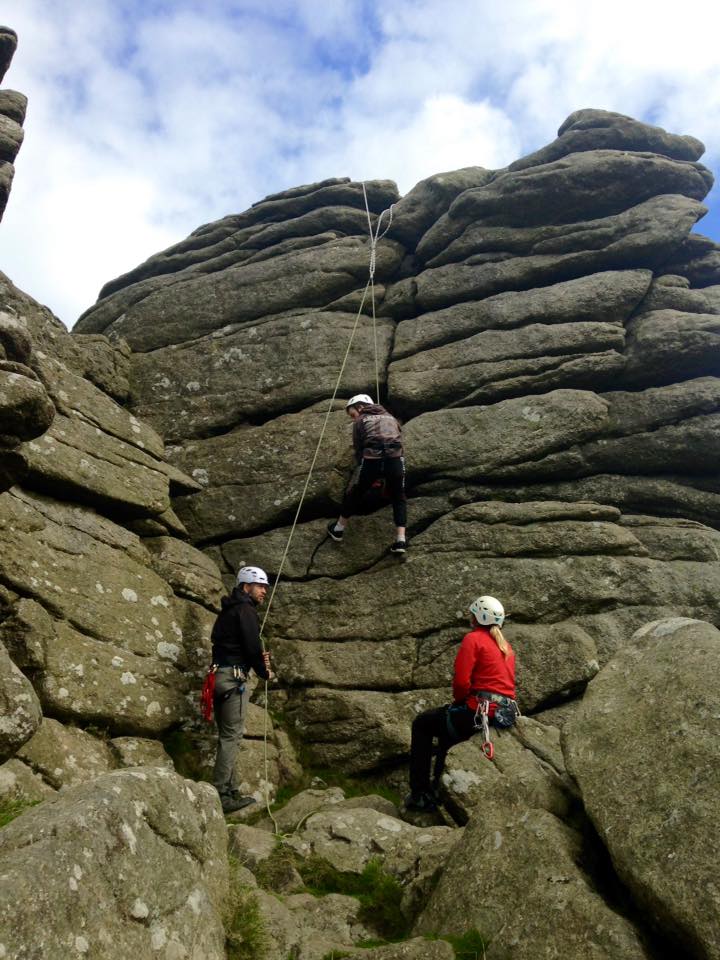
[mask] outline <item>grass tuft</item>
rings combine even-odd
[[[360,874],[339,871],[320,858],[311,858],[298,864],[298,869],[309,891],[314,894],[320,896],[330,893],[339,893],[356,897],[362,904],[358,916],[361,921],[369,925],[387,940],[400,940],[408,933],[408,922],[401,912],[402,888],[398,880],[383,870],[379,861],[371,860]]]
[[[19,798],[10,799],[3,797],[0,801],[0,829],[15,819],[28,809],[36,805],[42,801]]]
[[[230,891],[223,918],[226,937],[226,952],[227,960],[263,960],[268,950],[269,945],[268,938],[255,890],[238,882],[237,873],[239,862],[231,856],[230,861]]]
[[[435,940],[440,939],[450,943],[454,951],[456,960],[485,960],[486,956],[486,951],[489,945],[489,940],[485,940],[483,936],[479,933],[477,929],[473,928],[460,935],[456,936],[452,935],[434,936],[426,938]]]
[[[298,858],[294,851],[288,846],[279,841],[268,858],[259,863],[253,872],[259,885],[270,892],[275,893],[282,889],[297,868]]]

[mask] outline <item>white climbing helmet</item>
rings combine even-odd
[[[472,614],[480,625],[487,626],[497,625],[498,627],[502,627],[505,619],[505,613],[503,605],[495,598],[491,596],[481,596],[471,603],[469,609]]]
[[[239,569],[236,581],[238,585],[243,583],[269,585],[267,574],[261,568],[253,566],[244,566]]]
[[[357,404],[363,404],[372,405],[374,402],[370,396],[366,394],[357,394],[350,398],[347,402],[345,406],[346,410],[351,407]]]

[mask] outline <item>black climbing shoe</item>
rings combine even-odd
[[[338,542],[342,542],[344,530],[335,530],[335,521],[331,521],[327,527],[327,531],[329,535],[334,541]]]
[[[222,809],[225,814],[229,814],[237,811],[256,802],[252,796],[244,796],[236,792],[232,793],[221,796]]]
[[[437,811],[438,804],[434,797],[427,791],[422,793],[410,793],[405,800],[405,809],[412,812],[429,813]]]
[[[394,554],[402,554],[406,553],[407,549],[407,540],[398,540],[390,547],[390,552]]]

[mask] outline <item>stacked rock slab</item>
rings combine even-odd
[[[230,576],[240,563],[256,562],[277,573],[352,326],[360,320],[338,396],[373,389],[377,341],[381,400],[405,419],[412,547],[405,563],[387,556],[391,527],[387,510],[354,520],[341,548],[322,540],[350,468],[349,425],[339,405],[332,411],[266,630],[289,688],[287,711],[317,762],[360,772],[400,757],[407,751],[410,720],[419,708],[445,699],[455,646],[464,629],[466,604],[480,591],[499,595],[513,614],[508,630],[519,652],[522,707],[539,712],[581,692],[602,663],[645,621],[675,614],[718,622],[720,494],[718,480],[720,270],[713,268],[716,246],[692,231],[713,178],[699,162],[703,144],[617,114],[584,109],[568,117],[554,143],[500,171],[472,167],[427,178],[401,199],[385,180],[366,184],[371,223],[393,201],[393,223],[378,248],[374,313],[363,293],[368,274],[367,218],[360,184],[339,179],[290,190],[206,227],[109,284],[76,325],[76,333],[128,338],[133,409],[167,437],[171,462],[201,484],[201,492],[175,498],[174,508],[197,544]]]
[[[184,529],[170,507],[170,488],[186,493],[197,485],[165,462],[162,442],[155,432],[118,404],[108,393],[122,391],[119,381],[128,357],[102,338],[85,345],[71,337],[53,316],[3,278],[0,288],[5,326],[22,334],[34,347],[27,360],[54,416],[46,431],[17,447],[23,470],[22,481],[0,495],[3,607],[0,635],[14,662],[32,682],[45,714],[62,721],[99,725],[115,734],[158,736],[187,718],[192,708],[187,698],[206,659],[208,627],[219,599],[220,585],[215,565],[186,542]],[[111,381],[104,392],[82,374],[96,353],[96,380],[104,364]]]
[[[19,92],[8,89],[0,89],[0,221],[6,206],[14,174],[14,160],[23,141],[24,132],[22,126],[25,116],[27,98]],[[14,55],[17,44],[17,34],[11,29],[0,25],[0,83],[1,83]]]
[[[162,438],[121,405],[128,398],[129,347],[100,335],[70,337],[62,323],[0,273],[0,704],[2,711],[0,730],[0,794],[4,800],[33,802],[70,782],[78,782],[146,757],[167,762],[160,744],[148,750],[144,737],[157,738],[195,714],[195,689],[207,659],[207,637],[222,587],[215,564],[187,542],[187,533],[171,507],[171,495],[199,490],[197,483],[166,462]],[[0,91],[0,200],[4,207],[15,155],[21,142],[25,97],[10,91]],[[17,42],[14,32],[0,28],[0,74],[4,74]],[[108,743],[82,727],[98,726],[110,736]]]

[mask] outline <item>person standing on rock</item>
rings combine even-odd
[[[353,421],[353,445],[359,469],[353,483],[349,485],[341,506],[341,514],[337,521],[330,522],[327,529],[331,539],[341,543],[349,518],[357,512],[363,497],[375,485],[384,481],[391,500],[396,531],[395,541],[389,550],[396,554],[404,554],[407,549],[406,529],[407,511],[405,484],[405,472],[401,428],[396,418],[366,394],[357,394],[346,403],[346,412]]]
[[[269,655],[262,648],[257,607],[264,602],[268,587],[268,577],[260,567],[244,566],[238,571],[236,585],[230,595],[222,598],[222,607],[211,633],[213,667],[215,674],[213,705],[218,732],[218,744],[213,776],[213,783],[220,795],[223,811],[229,813],[240,809],[254,802],[254,798],[241,795],[237,783],[235,764],[243,733],[248,699],[247,680],[251,669],[263,680],[273,679]]]
[[[515,656],[501,629],[505,619],[504,609],[499,600],[490,596],[480,596],[469,606],[471,630],[464,636],[455,660],[453,683],[453,703],[424,711],[415,717],[412,726],[410,768],[410,792],[404,805],[408,811],[431,812],[437,809],[440,780],[448,750],[457,743],[465,741],[482,729],[482,716],[484,712],[489,724],[501,729],[513,726],[519,712],[515,699]],[[434,780],[432,787],[430,777],[434,740],[437,740]]]

